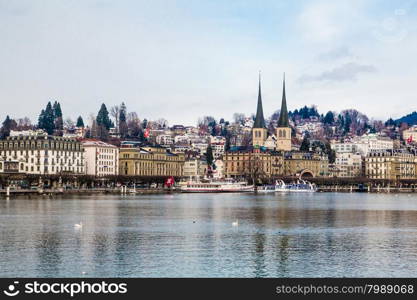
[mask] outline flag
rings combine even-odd
[[[145,138],[148,138],[150,134],[150,129],[148,128],[146,128],[144,135]]]
[[[167,178],[165,182],[165,184],[168,188],[169,187],[173,185],[175,181],[174,182],[174,177],[171,176]]]
[[[411,144],[413,140],[413,136],[411,134],[410,136],[407,140],[407,143],[410,144]]]

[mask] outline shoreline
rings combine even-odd
[[[55,189],[35,190],[11,190],[8,196],[6,189],[0,189],[0,198],[11,198],[23,196],[49,196],[72,195],[93,195],[102,194],[127,195],[141,195],[164,194],[182,193],[178,190],[154,189],[138,189],[134,192],[128,192],[122,193],[120,189],[113,189],[107,188],[105,189],[79,189],[59,190]],[[413,194],[417,192],[417,190],[412,188],[379,188],[361,189],[350,187],[318,187],[317,193],[367,193],[378,194]],[[197,194],[205,194],[203,193],[194,193]]]

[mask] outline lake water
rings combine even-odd
[[[201,194],[133,195],[124,196],[114,195],[76,196],[50,199],[46,198],[0,200],[0,277],[415,277],[417,268],[417,196],[410,194],[369,194],[318,193],[310,195],[298,194]],[[83,222],[82,229],[75,229],[73,224]],[[231,226],[238,219],[239,226]]]

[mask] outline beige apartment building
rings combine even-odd
[[[400,180],[401,179],[417,179],[416,175],[416,171],[417,159],[415,155],[411,153],[404,151],[391,151],[388,150],[384,151],[371,151],[365,159],[365,173],[368,178],[375,179]]]
[[[362,165],[363,167],[362,160],[362,156],[359,154],[352,153],[346,152],[338,152],[337,154],[336,152],[336,157],[334,166],[338,171],[336,176],[339,177],[359,177],[363,175],[362,172]]]
[[[255,173],[262,177],[270,178],[271,177],[283,175],[283,154],[276,152],[263,150],[259,147],[254,149],[238,149],[235,151],[229,151],[225,153],[224,160],[224,169],[225,177],[231,178],[244,177],[249,177]]]
[[[202,179],[207,174],[208,166],[207,162],[198,158],[194,158],[185,161],[183,169],[183,176],[189,179]]]
[[[131,147],[127,148],[120,148],[119,159],[119,175],[136,176],[145,176],[166,177],[170,176],[179,177],[183,176],[183,170],[185,159],[184,154],[180,153],[175,154],[162,147]]]

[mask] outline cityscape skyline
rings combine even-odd
[[[80,114],[86,119],[90,113],[96,114],[99,105],[104,102],[108,107],[125,102],[129,111],[137,111],[140,118],[154,119],[165,118],[171,124],[195,125],[199,117],[206,115],[228,119],[235,113],[253,114],[257,91],[257,70],[262,70],[264,111],[266,116],[272,115],[280,106],[282,72],[286,71],[291,110],[315,104],[321,113],[354,108],[375,119],[398,118],[415,110],[413,73],[414,55],[417,45],[414,1],[354,1],[347,4],[324,1],[304,1],[297,3],[266,1],[259,6],[255,2],[243,1],[227,4],[217,1],[188,3],[183,1],[123,2],[89,1],[81,3],[48,1],[44,3],[0,1],[0,35],[6,46],[0,49],[0,95],[3,107],[0,118],[4,119],[8,113],[13,118],[29,117],[35,124],[41,107],[48,101],[58,100],[64,108],[64,116],[75,120]],[[21,104],[16,112],[16,103]]]

